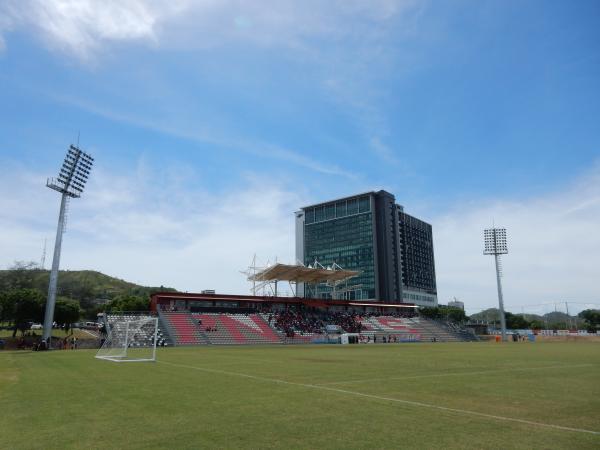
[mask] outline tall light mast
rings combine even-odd
[[[61,252],[62,236],[65,231],[66,207],[70,198],[79,198],[82,194],[93,164],[94,158],[90,155],[84,152],[76,146],[71,145],[68,150],[58,176],[58,178],[51,178],[47,180],[47,186],[61,194],[61,200],[57,230],[53,258],[52,267],[50,275],[44,322],[43,334],[43,338],[50,348],[55,305],[59,266]]]
[[[496,272],[498,296],[500,316],[502,341],[506,342],[507,338],[506,333],[506,324],[504,308],[502,286],[501,282],[502,270],[500,255],[508,253],[507,245],[506,230],[505,228],[497,228],[484,229],[484,255],[495,255],[495,260]]]

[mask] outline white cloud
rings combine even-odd
[[[3,4],[0,10],[7,19],[4,29],[23,27],[30,27],[37,31],[45,44],[49,46],[85,59],[100,50],[101,46],[111,41],[132,41],[139,40],[156,41],[155,28],[159,19],[175,14],[179,11],[178,2],[162,2],[162,5],[136,0],[121,1],[113,0],[106,0],[99,2],[92,0],[9,0]]]
[[[257,45],[294,47],[298,49],[307,48],[307,40],[316,37],[327,37],[332,39],[364,32],[359,23],[348,23],[352,18],[371,23],[384,21],[414,6],[415,0],[337,1],[333,2],[280,0],[251,2],[236,0],[171,0],[167,2],[155,0],[102,0],[6,0],[0,9],[6,19],[0,23],[0,32],[19,27],[32,27],[40,33],[45,44],[85,60],[112,42],[142,41],[153,45],[165,47],[194,48],[209,47],[235,41]]]
[[[398,160],[394,154],[393,150],[387,145],[381,141],[381,139],[377,137],[373,137],[370,141],[370,147],[379,157],[388,162],[396,164]]]
[[[600,279],[600,234],[598,230],[600,222],[600,165],[563,191],[532,198],[480,201],[455,207],[445,215],[433,219],[437,276],[440,301],[444,303],[455,296],[464,301],[471,312],[497,305],[496,283],[493,257],[482,255],[483,229],[491,227],[492,223],[507,228],[509,254],[503,257],[504,278],[503,283],[505,302],[508,310],[521,313],[521,307],[530,312],[547,312],[553,305],[545,307],[536,305],[567,301],[600,304],[600,291],[597,286]]]
[[[264,262],[277,256],[283,261],[294,262],[294,209],[306,202],[304,197],[273,177],[267,180],[249,175],[235,187],[218,193],[187,189],[170,176],[163,177],[142,163],[128,175],[113,175],[100,168],[95,168],[84,196],[71,201],[60,267],[67,269],[92,269],[145,285],[163,285],[191,291],[214,288],[221,292],[248,293],[249,285],[239,271],[246,268],[255,252]],[[44,187],[45,174],[35,173],[9,163],[9,175],[0,180],[0,190],[5,193],[17,184],[20,188],[11,196],[1,196],[0,208],[8,213],[0,217],[0,226],[4,231],[0,236],[0,265],[6,267],[16,260],[40,260],[44,238],[48,238],[48,256],[52,251],[60,196]],[[49,255],[45,267],[51,264]]]
[[[255,141],[237,136],[231,130],[226,136],[216,131],[187,126],[179,121],[172,123],[152,118],[141,118],[131,114],[115,112],[107,108],[97,106],[89,102],[54,94],[47,94],[53,99],[62,103],[67,104],[108,119],[114,121],[152,130],[170,136],[186,139],[196,143],[210,144],[222,148],[231,149],[265,158],[270,158],[299,166],[327,175],[333,175],[355,180],[359,178],[358,174],[344,169],[333,163],[322,162],[303,154],[299,151],[260,141]]]
[[[384,43],[387,31],[413,27],[413,13],[420,9],[421,0],[358,0],[320,1],[271,0],[255,1],[227,0],[127,0],[6,0],[0,4],[0,52],[4,38],[12,30],[26,29],[47,47],[92,66],[101,61],[100,57],[116,48],[135,43],[162,50],[187,50],[237,47],[243,51],[249,48],[275,48],[285,50],[278,53],[282,59],[298,59],[324,81],[315,83],[321,90],[314,95],[325,95],[338,104],[362,132],[365,145],[386,162],[398,163],[394,152],[385,142],[389,133],[387,121],[377,106],[381,95],[375,87],[382,83],[372,81],[388,69],[385,61],[390,58]],[[251,151],[296,163],[324,173],[343,174],[343,170],[316,163],[288,149],[267,147],[258,142]],[[199,133],[183,130],[183,134],[193,134],[196,139]]]

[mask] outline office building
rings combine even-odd
[[[317,264],[333,269],[337,266],[348,270],[358,270],[362,273],[343,286],[299,286],[298,293],[303,296],[329,299],[336,298],[341,299],[393,303],[413,303],[426,306],[437,306],[434,257],[431,225],[404,212],[403,207],[397,204],[393,195],[385,191],[364,193],[304,207],[296,213],[296,259],[307,266]]]

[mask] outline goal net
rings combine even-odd
[[[152,317],[110,316],[107,319],[107,335],[103,344],[95,356],[96,358],[119,362],[156,361],[156,346],[158,326],[158,318]]]

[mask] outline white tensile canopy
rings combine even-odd
[[[250,281],[266,282],[273,281],[287,281],[299,283],[310,283],[312,284],[338,282],[344,281],[359,275],[360,271],[347,270],[338,268],[331,268],[307,267],[299,265],[290,265],[278,263],[248,277]]]

